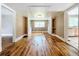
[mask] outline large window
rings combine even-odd
[[[70,18],[69,16],[69,27],[78,27],[78,17],[74,16],[76,17],[71,16]]]
[[[34,27],[45,27],[45,22],[43,21],[35,21],[34,23]]]
[[[69,34],[67,35],[72,36],[78,36],[78,17],[76,16],[71,16],[70,15],[69,19],[68,23],[69,21],[68,25],[69,27],[68,29],[69,33],[68,31]]]

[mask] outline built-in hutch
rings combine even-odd
[[[16,37],[15,32],[15,18],[16,20],[15,16],[16,14],[14,10],[7,6],[3,4],[0,4],[0,51],[5,48],[7,48],[5,47],[11,44],[11,43],[15,41],[15,35]]]

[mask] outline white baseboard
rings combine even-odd
[[[14,42],[16,42],[21,39],[28,34],[24,34],[24,35],[19,36],[21,37],[16,38]]]
[[[63,41],[66,42],[65,38],[63,38],[55,34],[51,34],[52,36],[56,36],[57,37]]]
[[[68,43],[66,39],[59,36],[55,34],[50,34],[53,36],[55,36],[59,38],[60,39],[73,47],[78,50],[78,48],[76,48],[72,45],[69,43]]]

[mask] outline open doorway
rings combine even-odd
[[[32,33],[38,33],[47,32],[48,30],[48,20],[31,20]]]

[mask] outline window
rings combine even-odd
[[[78,17],[71,17],[73,16],[69,17],[69,27],[77,27],[78,25]]]
[[[72,36],[78,36],[78,17],[76,16],[69,16],[69,22],[68,20],[69,24],[68,22],[69,26],[68,24],[69,27],[68,32],[69,34],[67,35]]]
[[[34,23],[34,27],[45,27],[45,22],[43,21],[35,21]]]

